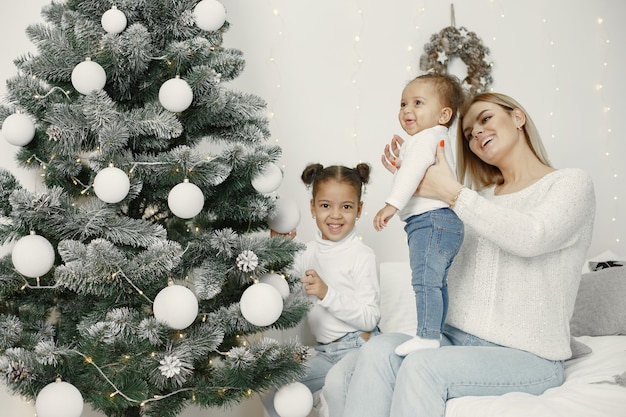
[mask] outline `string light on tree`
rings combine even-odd
[[[74,88],[80,93],[84,95],[88,95],[95,91],[98,91],[103,89],[106,83],[106,73],[102,66],[96,62],[92,61],[89,57],[86,60],[76,65],[73,70],[71,76],[71,81]]]

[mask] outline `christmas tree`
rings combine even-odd
[[[302,374],[306,349],[296,341],[280,342],[262,336],[262,330],[296,327],[310,307],[288,270],[301,244],[269,234],[270,227],[283,233],[296,226],[300,215],[288,199],[275,195],[283,174],[275,164],[282,150],[271,143],[263,99],[228,88],[245,66],[242,52],[222,45],[229,23],[223,6],[215,0],[71,0],[51,3],[42,10],[43,23],[29,25],[26,33],[38,51],[15,59],[18,74],[7,81],[7,97],[0,109],[3,138],[18,147],[17,162],[41,174],[41,188],[36,192],[25,189],[10,172],[0,169],[0,244],[14,244],[11,253],[0,260],[0,377],[12,392],[35,400],[38,415],[80,415],[82,400],[109,416],[175,416],[191,403],[203,408],[230,405],[268,388],[287,384]]]

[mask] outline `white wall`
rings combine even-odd
[[[404,231],[397,220],[381,234],[372,230],[371,219],[383,202],[392,179],[378,163],[382,147],[394,133],[402,133],[396,120],[398,100],[403,84],[418,73],[419,58],[430,35],[450,25],[450,3],[437,0],[396,0],[389,2],[366,0],[267,0],[263,1],[223,0],[231,26],[225,45],[243,50],[248,66],[234,84],[242,91],[258,94],[268,101],[273,138],[283,149],[281,164],[286,175],[278,194],[297,200],[304,215],[297,232],[304,241],[313,237],[314,225],[308,214],[308,192],[298,178],[307,162],[353,165],[360,161],[370,162],[375,169],[364,199],[366,212],[359,221],[359,233],[377,252],[381,262],[406,259]],[[476,32],[492,52],[494,90],[511,95],[524,105],[540,128],[555,167],[579,167],[588,171],[594,179],[598,204],[591,256],[609,250],[626,256],[626,196],[624,159],[626,155],[625,127],[617,122],[626,114],[626,83],[621,76],[625,65],[626,28],[622,23],[626,10],[623,0],[525,0],[465,0],[455,3],[456,26]],[[13,58],[34,49],[23,34],[26,24],[40,20],[39,8],[49,1],[33,0],[20,3],[20,11],[3,3],[6,13],[0,13],[0,29],[3,40],[3,57],[0,61],[0,93],[4,92],[4,80],[15,74]],[[12,169],[26,186],[35,187],[37,173],[16,170],[12,157],[15,148],[0,139],[0,165]],[[253,399],[229,412],[188,410],[183,417],[206,415],[263,416],[257,400]],[[0,392],[1,403],[9,405],[9,415],[19,417],[33,416],[33,411],[14,397],[6,400]],[[454,65],[456,75],[462,75],[462,65]]]

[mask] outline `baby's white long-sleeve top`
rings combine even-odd
[[[412,216],[436,209],[448,207],[447,203],[437,200],[414,196],[415,191],[423,178],[428,167],[435,163],[437,147],[442,139],[448,140],[448,128],[439,125],[420,132],[406,139],[400,150],[401,168],[395,173],[392,188],[386,202],[399,210],[398,216],[403,221]],[[451,144],[447,144],[444,148],[445,156],[449,166],[455,166],[454,158]]]
[[[298,254],[294,260],[293,274],[297,277],[305,277],[305,270],[314,269],[328,287],[328,292],[322,300],[311,296],[314,305],[308,314],[308,322],[314,336],[319,343],[329,343],[352,331],[371,331],[376,327],[380,318],[379,299],[379,284],[376,258],[373,250],[361,242],[354,231],[338,242],[323,240],[319,231],[315,240],[307,243],[306,249]]]
[[[450,269],[448,277],[449,301],[447,323],[462,330],[494,343],[530,352],[551,360],[563,360],[571,357],[569,322],[572,316],[583,263],[591,240],[595,209],[595,197],[590,176],[580,169],[560,169],[548,174],[532,185],[518,192],[504,195],[494,195],[494,186],[479,192],[463,189],[453,209],[465,225],[465,236],[463,244]]]

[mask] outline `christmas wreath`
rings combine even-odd
[[[467,75],[462,81],[463,87],[469,90],[471,94],[485,92],[493,81],[491,74],[492,63],[488,61],[489,49],[483,45],[480,39],[474,32],[469,32],[464,26],[458,29],[453,26],[448,26],[438,33],[431,36],[430,41],[424,47],[424,52],[420,59],[420,69],[426,72],[446,73],[449,62],[456,57],[460,58],[467,66]]]

